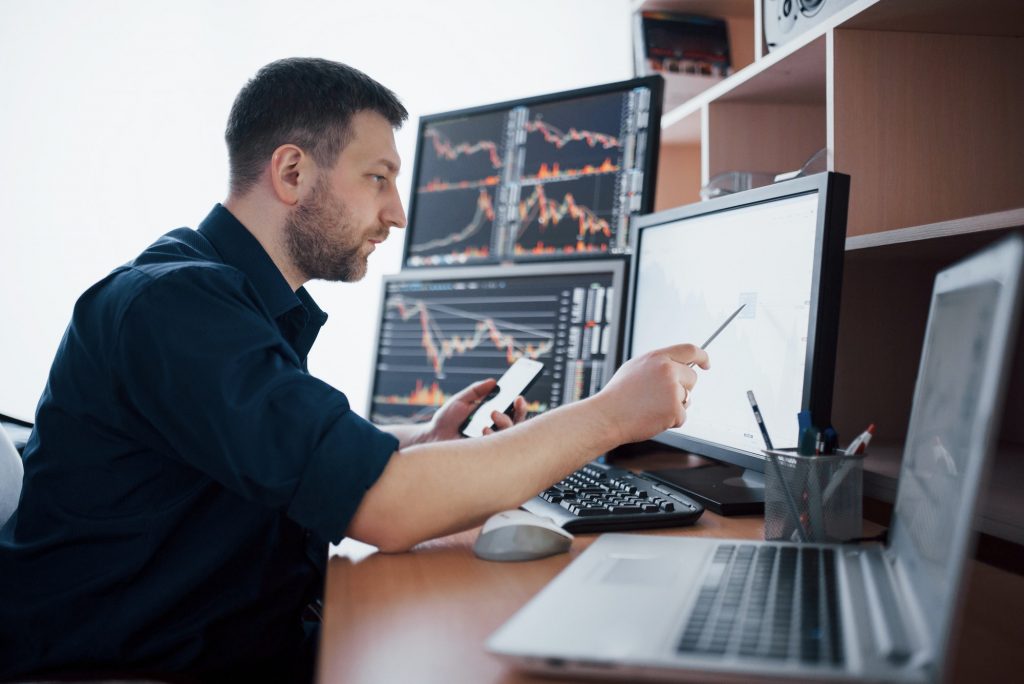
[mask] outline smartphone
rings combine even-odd
[[[522,356],[498,379],[496,388],[488,395],[468,418],[461,428],[461,433],[468,437],[482,436],[485,428],[493,427],[493,422],[490,416],[493,411],[506,412],[511,408],[516,398],[525,393],[540,375],[545,364]]]

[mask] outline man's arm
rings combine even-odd
[[[531,420],[482,438],[428,443],[401,448],[392,457],[378,480],[366,493],[345,534],[390,552],[404,551],[421,541],[472,527],[497,511],[516,507],[598,455],[623,443],[643,440],[684,422],[689,393],[698,379],[689,362],[708,368],[707,353],[691,345],[677,345],[632,359],[623,366],[604,390],[592,397],[546,413]]]

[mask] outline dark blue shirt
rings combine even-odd
[[[195,231],[183,227],[169,233],[80,296],[53,364],[24,456],[25,481],[18,511],[0,531],[0,678],[59,670],[212,673],[283,660],[300,646],[303,608],[322,590],[327,541],[340,541],[356,508],[399,444],[352,411],[344,394],[306,372],[306,356],[326,317],[303,288],[294,293],[257,240],[220,204]]]

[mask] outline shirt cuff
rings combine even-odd
[[[324,540],[334,543],[340,542],[367,489],[375,483],[392,455],[400,447],[397,439],[351,411],[347,411],[331,427],[311,457],[287,511],[289,517]]]

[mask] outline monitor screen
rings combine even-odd
[[[822,174],[646,217],[638,220],[627,355],[632,356],[684,341],[700,345],[738,309],[739,313],[708,346],[712,370],[700,371],[685,425],[662,434],[658,439],[686,450],[764,472],[761,452],[765,445],[746,392],[753,391],[775,448],[796,446],[798,411],[809,408],[817,424],[827,426],[830,410],[845,229],[845,188],[837,192],[840,178],[833,174]]]
[[[629,254],[629,217],[651,210],[660,126],[662,79],[658,76],[424,117],[420,120],[404,264],[411,267],[571,258]]]
[[[385,277],[369,413],[371,421],[381,425],[426,422],[450,395],[476,381],[490,377],[497,378],[519,357],[543,361],[544,371],[525,396],[532,415],[590,395],[599,390],[614,371],[620,333],[621,294],[625,264],[621,259],[553,265],[524,265],[512,270],[495,266],[470,269],[423,269]]]

